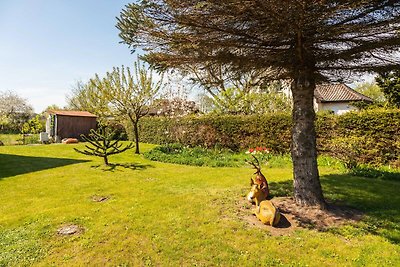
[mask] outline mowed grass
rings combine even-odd
[[[9,145],[14,145],[31,144],[35,144],[39,143],[39,134],[33,134],[24,137],[22,134],[0,134],[0,140],[3,144],[4,145],[8,146]]]
[[[367,179],[343,175],[337,170],[326,167],[320,169],[323,188],[328,199],[359,208],[367,213],[365,220],[357,225],[343,227],[322,232],[311,229],[297,230],[289,236],[271,236],[266,230],[253,227],[244,221],[239,214],[240,204],[249,187],[249,178],[254,171],[249,167],[225,168],[196,167],[155,162],[133,154],[132,150],[110,158],[110,162],[116,164],[108,168],[102,166],[102,160],[75,153],[72,148],[80,145],[49,145],[0,147],[0,266],[26,265],[49,266],[137,266],[192,266],[273,266],[277,265],[296,266],[400,266],[400,206],[399,182]],[[291,191],[291,168],[267,168],[264,172],[269,179],[273,195],[284,195]],[[59,236],[56,231],[61,225],[78,224],[84,228],[84,232],[76,236]],[[107,202],[95,202],[91,201],[92,195],[111,196]],[[142,150],[146,151],[155,146],[142,145]]]
[[[5,145],[14,145],[21,144],[22,142],[22,135],[20,134],[0,134],[0,141]]]

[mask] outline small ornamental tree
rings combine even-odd
[[[88,136],[82,135],[81,136],[83,140],[89,143],[89,145],[85,145],[86,149],[83,150],[73,149],[77,152],[86,155],[102,157],[104,160],[105,165],[109,166],[108,156],[121,153],[125,151],[134,147],[134,143],[131,143],[123,148],[122,149],[123,144],[120,143],[120,140],[112,140],[113,135],[114,137],[114,132],[104,126],[99,128],[97,131],[93,129],[90,132]]]
[[[134,66],[134,72],[132,73],[129,67],[122,66],[121,68],[115,67],[112,72],[107,72],[104,78],[101,78],[97,73],[94,78],[90,80],[89,85],[91,89],[96,94],[95,98],[100,99],[105,102],[114,117],[126,119],[130,122],[133,128],[136,148],[134,153],[139,154],[139,130],[138,125],[141,118],[148,114],[151,105],[163,86],[162,78],[155,82],[153,76],[153,72],[151,69],[147,69],[144,63],[138,59]]]

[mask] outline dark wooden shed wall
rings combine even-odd
[[[57,124],[56,135],[62,139],[65,138],[80,138],[81,133],[82,134],[86,135],[90,133],[90,129],[96,129],[96,117],[70,116],[56,115],[56,121],[57,119],[56,126]]]

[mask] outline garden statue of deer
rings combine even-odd
[[[254,213],[259,220],[264,224],[268,224],[269,225],[274,226],[278,224],[280,220],[280,213],[272,203],[272,202],[266,199],[266,194],[262,189],[260,184],[256,183],[252,178],[251,181],[251,189],[247,197],[250,202],[255,202],[256,207]]]
[[[256,163],[255,163],[252,161],[248,161],[246,160],[247,163],[253,166],[256,170],[256,171],[254,174],[256,175],[255,180],[251,179],[251,185],[254,183],[258,184],[265,195],[265,199],[268,197],[269,193],[269,188],[268,183],[264,175],[262,174],[260,164],[257,158],[253,155],[251,156],[255,159]],[[254,200],[250,202],[254,203]]]
[[[256,169],[256,176],[255,180],[251,179],[251,189],[247,196],[248,202],[255,203],[256,207],[254,211],[257,218],[264,224],[268,224],[274,226],[278,224],[280,220],[280,213],[272,203],[271,201],[267,200],[269,194],[269,190],[268,183],[264,175],[262,174],[260,165],[258,159],[253,155],[252,155],[256,162],[246,161]]]

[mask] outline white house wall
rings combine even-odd
[[[331,102],[327,103],[318,103],[317,106],[317,111],[322,111],[326,110],[333,111],[335,114],[340,115],[353,110],[357,110],[357,108],[353,106],[349,105],[349,103],[343,102]]]

